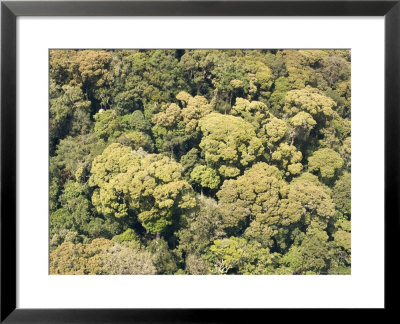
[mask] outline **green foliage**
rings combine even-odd
[[[238,267],[238,273],[246,275],[261,275],[274,274],[274,268],[277,263],[277,254],[270,253],[270,249],[262,247],[260,243],[255,241],[253,242],[248,242],[245,248],[245,252],[241,262]]]
[[[235,50],[185,49],[131,50],[49,50],[49,241],[51,274],[185,274],[190,275],[223,274],[263,275],[274,274],[351,274],[351,56],[349,50]]]
[[[182,120],[186,126],[185,129],[186,132],[189,133],[197,130],[198,122],[201,118],[212,112],[212,106],[208,102],[206,98],[199,96],[191,97],[187,92],[181,92],[177,94],[177,99],[181,101],[183,107],[181,111]]]
[[[118,236],[118,239],[120,243],[127,242],[136,241],[140,241],[140,237],[136,234],[134,230],[130,228],[127,229],[127,230]]]
[[[273,273],[273,264],[276,263],[275,259],[275,255],[271,254],[268,248],[264,248],[257,242],[248,243],[244,238],[231,237],[220,240],[215,240],[213,245],[210,246],[209,251],[204,257],[209,267],[209,272],[212,274],[226,274],[233,273],[249,275],[260,274],[269,274]]]
[[[151,260],[157,270],[157,274],[174,274],[178,269],[178,259],[176,255],[168,247],[167,242],[162,239],[151,240],[146,250],[151,253]]]
[[[279,112],[282,108],[284,106],[286,93],[291,89],[288,79],[289,78],[283,77],[281,77],[276,79],[274,85],[274,89],[270,97],[269,102],[274,112]]]
[[[286,122],[280,119],[274,117],[272,120],[265,125],[266,133],[268,137],[270,142],[275,143],[281,140],[286,134],[288,129],[287,126]]]
[[[344,214],[349,215],[351,214],[351,174],[346,172],[335,182],[332,193],[332,197],[337,209]]]
[[[188,174],[190,174],[196,164],[200,161],[201,161],[199,156],[200,151],[196,148],[193,148],[186,153],[186,154],[181,157],[180,162],[183,168],[183,171]]]
[[[67,242],[63,243],[50,253],[50,273],[53,274],[79,275],[88,274],[92,275],[107,274],[119,275],[124,274],[156,274],[156,269],[151,259],[151,254],[147,252],[126,247],[105,239],[96,239],[87,244]]]
[[[325,229],[329,221],[334,215],[335,211],[334,204],[331,197],[331,190],[320,182],[314,175],[307,173],[303,173],[301,176],[292,180],[287,189],[287,200],[284,199],[287,212],[292,211],[292,217],[301,217],[302,224],[309,225],[313,222],[315,227],[318,223],[318,226]]]
[[[321,62],[321,73],[326,81],[329,87],[334,86],[338,81],[343,80],[347,80],[350,76],[350,65],[348,61],[344,58],[338,55],[331,55],[333,56],[328,56],[324,58]]]
[[[177,253],[190,255],[194,256],[192,262],[201,263],[199,260],[200,255],[204,254],[207,248],[213,240],[222,238],[226,235],[223,229],[224,227],[224,223],[217,203],[214,199],[205,197],[205,198],[198,201],[197,209],[193,210],[189,213],[184,214],[180,222],[180,229],[177,234],[179,240],[179,244],[177,248]]]
[[[126,125],[126,128],[141,132],[149,132],[151,128],[151,124],[149,120],[146,119],[143,113],[139,110],[135,110],[132,114],[128,115],[124,115],[121,122]]]
[[[303,89],[299,90],[292,90],[287,93],[285,99],[285,104],[284,111],[290,115],[294,115],[301,111],[307,112],[316,118],[329,117],[333,115],[334,110],[332,109],[336,107],[336,103],[330,98],[324,95],[320,90],[308,86]]]
[[[114,52],[114,57],[112,63],[112,70],[114,81],[114,86],[111,90],[113,98],[113,108],[121,115],[133,112],[135,110],[151,106],[153,103],[162,104],[170,102],[180,90],[187,90],[187,85],[183,78],[183,70],[176,57],[176,51],[172,50],[153,50],[149,51],[133,50],[119,50]]]
[[[90,101],[86,99],[81,89],[77,86],[66,85],[60,86],[55,85],[55,83],[50,83],[50,97],[49,110],[50,120],[49,124],[50,150],[52,151],[61,139],[68,135],[73,135],[85,134],[89,132],[91,127],[90,112],[92,108]]]
[[[170,104],[162,107],[161,111],[153,116],[152,121],[155,125],[152,129],[153,135],[155,138],[156,146],[160,151],[168,153],[173,156],[174,150],[178,149],[180,152],[184,151],[185,143],[195,140],[198,135],[198,120],[212,111],[212,107],[204,97],[200,96],[193,97],[185,92],[179,92],[176,97],[180,101],[182,108],[175,103]]]
[[[152,152],[154,150],[154,146],[153,142],[151,138],[148,134],[136,131],[126,131],[116,140],[124,146],[128,146],[135,150],[143,149],[144,150],[148,152]]]
[[[328,148],[323,148],[314,152],[313,155],[308,158],[308,166],[310,171],[314,171],[318,172],[322,179],[331,179],[335,177],[337,170],[341,169],[344,163],[343,159],[340,156],[340,154]]]
[[[228,178],[235,177],[240,174],[240,169],[247,166],[263,153],[263,147],[261,141],[256,137],[254,127],[243,119],[229,115],[224,115],[216,113],[212,113],[201,119],[199,123],[203,136],[202,140],[199,146],[202,150],[206,162],[214,166],[219,166],[218,171],[223,177]]]
[[[329,121],[324,125],[326,126],[319,131],[324,136],[319,141],[320,146],[325,147],[331,148],[339,152],[346,158],[350,156],[350,154],[346,154],[346,149],[344,148],[345,142],[347,137],[351,135],[351,121],[347,119],[344,119],[337,115],[335,115],[334,118]]]
[[[295,146],[286,144],[287,143],[281,143],[275,152],[272,153],[272,160],[277,162],[282,170],[287,170],[285,173],[286,176],[293,175],[299,175],[301,172],[303,167],[301,163],[302,157],[302,153],[298,151]]]
[[[146,229],[155,234],[164,230],[166,226],[171,225],[173,220],[173,212],[194,207],[195,203],[192,193],[192,188],[182,177],[182,165],[160,154],[149,154],[139,151],[133,151],[128,147],[115,143],[107,147],[104,152],[93,161],[90,184],[96,188],[92,197],[92,201],[98,212],[107,215],[112,215],[118,218],[128,216],[129,212],[135,213],[142,224]]]
[[[295,139],[307,140],[309,136],[311,131],[317,123],[316,122],[312,117],[311,115],[306,112],[302,111],[301,111],[291,118],[289,120],[289,124],[291,127],[289,131],[289,133],[291,140],[293,146]]]
[[[253,101],[251,102],[245,99],[241,98],[237,98],[235,106],[233,106],[231,111],[232,115],[239,116],[253,125],[255,129],[258,129],[262,123],[265,123],[266,119],[270,117],[269,111],[267,107],[264,103],[257,101]]]
[[[262,162],[260,162],[245,171],[244,175],[239,177],[235,180],[226,180],[217,194],[219,201],[221,213],[226,227],[229,228],[243,227],[249,219],[256,219],[265,223],[274,224],[278,218],[278,206],[281,196],[281,192],[286,186],[279,169]]]
[[[203,187],[209,188],[212,189],[216,189],[218,186],[220,182],[220,178],[215,170],[206,166],[202,165],[199,165],[195,167],[191,173],[190,177],[194,182],[199,184]]]
[[[86,184],[82,184],[70,180],[65,183],[63,191],[59,198],[59,203],[61,207],[54,212],[50,214],[50,236],[51,238],[59,232],[63,230],[67,230],[72,231],[82,238],[87,237],[95,238],[100,237],[110,238],[123,230],[124,226],[116,220],[112,218],[105,219],[95,214],[89,199],[87,197],[89,194],[89,189]]]
[[[310,228],[299,245],[292,245],[287,254],[286,254],[281,258],[280,262],[289,267],[292,274],[311,274],[326,273],[329,267],[329,247],[328,236],[326,232],[319,229]]]
[[[105,111],[101,110],[94,116],[95,122],[94,129],[94,133],[100,138],[106,141],[111,137],[118,137],[122,131],[122,127],[119,122],[116,112],[113,110],[109,110]]]
[[[59,142],[56,151],[56,155],[52,159],[51,165],[54,169],[51,173],[51,177],[55,179],[62,177],[64,181],[69,178],[74,178],[86,182],[87,178],[93,159],[103,151],[106,145],[104,141],[99,139],[93,134],[88,134],[86,135],[81,135],[73,137],[69,136]],[[76,174],[79,169],[80,171],[76,177]]]
[[[230,237],[229,239],[215,240],[213,246],[212,244],[209,250],[209,254],[205,257],[208,263],[210,268],[210,272],[214,274],[227,274],[231,270],[236,267],[238,267],[244,256],[244,247],[246,243],[246,240],[242,238]]]

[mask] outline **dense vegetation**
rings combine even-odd
[[[351,123],[350,118],[350,52],[346,50],[51,50],[50,55],[50,188],[50,274],[350,274],[351,241],[350,178]]]

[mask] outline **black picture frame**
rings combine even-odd
[[[270,0],[248,1],[180,1],[1,1],[1,8],[1,241],[1,282],[1,304],[0,323],[133,323],[152,322],[172,323],[217,322],[235,322],[243,315],[253,318],[263,317],[266,310],[220,309],[209,310],[169,309],[24,309],[16,308],[16,181],[16,134],[17,129],[16,120],[16,19],[20,16],[384,16],[385,22],[385,207],[385,310],[394,310],[397,305],[394,294],[399,282],[397,271],[394,263],[397,258],[396,240],[399,236],[399,216],[400,206],[399,183],[400,177],[399,168],[400,144],[399,140],[400,118],[400,0],[390,1],[284,1]]]

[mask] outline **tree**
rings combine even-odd
[[[255,242],[251,243],[246,241],[244,238],[232,237],[219,240],[215,240],[213,245],[210,246],[209,251],[204,257],[204,258],[209,265],[209,272],[212,274],[223,274],[234,273],[250,275],[263,274],[270,274],[274,271],[273,265],[276,261],[275,260],[276,255],[270,253],[269,249],[261,247],[259,243]]]
[[[278,262],[277,254],[270,252],[269,248],[264,248],[260,243],[256,242],[247,242],[245,248],[245,252],[241,262],[239,263],[238,270],[238,274],[251,275],[258,275],[275,274],[274,268]]]
[[[308,86],[303,89],[299,90],[292,90],[286,93],[284,110],[288,115],[293,116],[298,113],[302,111],[309,113],[314,119],[319,120],[324,120],[329,117],[333,115],[336,104],[332,99],[326,96],[318,89]]]
[[[306,141],[309,136],[311,131],[317,123],[316,122],[312,117],[311,115],[306,112],[302,111],[301,111],[291,118],[289,120],[289,124],[291,127],[289,131],[289,135],[291,139],[291,145],[293,145],[295,141],[296,137],[304,141],[305,139]]]
[[[101,254],[113,245],[111,241],[104,239],[94,239],[91,243],[87,244],[66,242],[62,244],[50,253],[50,274],[82,275],[85,274],[101,274]]]
[[[188,179],[190,179],[190,174],[195,166],[196,164],[204,162],[203,161],[200,157],[200,152],[197,148],[193,148],[186,153],[186,154],[181,156],[180,162],[183,168],[183,172],[186,174]]]
[[[146,133],[150,132],[151,128],[151,122],[147,119],[145,117],[142,111],[138,110],[135,110],[132,114],[128,114],[123,116],[121,120],[121,122],[127,129],[141,132]]]
[[[288,79],[288,78],[282,76],[282,77],[277,78],[274,83],[274,88],[271,95],[269,99],[269,103],[271,108],[271,111],[276,115],[280,117],[281,117],[280,111],[281,113],[282,109],[283,105],[284,107],[286,93],[291,89]]]
[[[303,50],[304,51],[294,50],[285,50],[277,54],[282,57],[284,60],[287,72],[287,80],[292,90],[293,89],[301,89],[310,84],[314,83],[315,79],[315,75],[311,64],[316,62],[314,60],[311,63],[307,56],[307,52]],[[310,53],[312,55],[312,51],[309,51]]]
[[[74,57],[74,61],[76,64],[79,72],[77,81],[81,88],[83,93],[86,95],[87,99],[92,100],[96,107],[104,109],[109,108],[111,103],[111,95],[109,89],[109,87],[113,80],[113,78],[109,68],[111,63],[112,57],[108,51],[102,50],[82,50],[77,52]]]
[[[350,172],[351,164],[351,137],[348,137],[343,140],[342,148],[341,146],[340,151],[340,152],[345,164],[346,169]]]
[[[143,114],[139,111],[130,115],[118,116],[114,110],[109,110],[105,111],[101,110],[94,116],[95,121],[94,132],[99,138],[107,142],[114,142],[116,141],[126,146],[130,146],[134,149],[142,148],[151,152],[154,148],[151,137],[144,132],[135,130],[138,129],[148,131],[150,128],[150,123],[144,119]]]
[[[75,244],[83,242],[86,238],[81,235],[80,235],[75,231],[63,228],[60,228],[59,230],[55,232],[55,234],[50,237],[49,244],[50,252],[52,251],[65,242],[73,243]]]
[[[168,275],[174,274],[178,269],[178,259],[172,250],[170,250],[166,241],[162,239],[158,239],[150,241],[146,249],[151,255],[151,260],[157,270],[157,274],[170,274]]]
[[[213,71],[215,66],[216,62],[222,61],[226,58],[221,51],[205,50],[199,49],[201,50],[187,50],[182,56],[180,61],[180,65],[181,65],[187,80],[191,83],[197,95],[205,94],[209,87],[210,83],[212,84]]]
[[[255,219],[266,224],[276,224],[279,219],[279,206],[282,193],[287,185],[283,179],[279,169],[262,162],[258,162],[249,169],[245,171],[243,175],[234,180],[226,180],[217,194],[219,201],[220,208],[226,228],[241,228],[246,225],[249,221]]]
[[[249,275],[288,274],[351,274],[351,54],[349,50],[209,49],[190,50],[180,49],[125,49],[95,50],[49,50],[49,232],[50,272],[56,274],[244,274]]]
[[[94,133],[101,139],[105,141],[111,138],[117,138],[122,134],[123,128],[118,119],[115,110],[100,110],[94,117],[95,122],[94,129]]]
[[[53,169],[50,175],[51,179],[55,179],[59,180],[62,179],[61,184],[65,183],[66,179],[71,179],[75,178],[77,181],[86,182],[93,159],[103,151],[107,144],[103,140],[99,140],[95,134],[91,133],[89,134],[81,135],[73,137],[69,136],[62,140],[61,140],[56,149],[56,155],[52,159],[51,165],[58,170]]]
[[[235,177],[240,174],[240,168],[247,166],[263,153],[263,147],[261,141],[256,136],[255,131],[253,126],[240,118],[228,115],[224,115],[217,113],[212,113],[202,118],[199,122],[200,128],[203,134],[203,137],[199,146],[202,150],[206,163],[212,166],[218,170],[219,174],[226,178]]]
[[[90,85],[99,87],[104,86],[107,81],[109,81],[109,73],[108,66],[111,62],[112,58],[110,53],[104,50],[83,50],[77,52],[74,58],[76,63],[77,63],[80,74],[80,80],[86,88]]]
[[[172,102],[165,110],[165,112],[161,112],[155,115],[154,116],[152,122],[159,126],[161,126],[167,128],[172,127],[176,125],[180,119],[181,114],[181,110],[179,106],[177,104],[173,103]]]
[[[327,147],[335,150],[339,152],[341,150],[344,143],[345,139],[351,135],[351,120],[341,118],[338,114],[335,113],[332,119],[326,122],[325,126],[319,131],[323,137],[319,141],[319,145],[322,147]]]
[[[182,120],[186,126],[185,130],[188,134],[198,129],[198,121],[203,117],[207,115],[212,112],[212,106],[208,103],[207,99],[201,96],[197,96],[193,97],[186,92],[180,92],[176,97],[182,104],[183,107],[181,111]]]
[[[68,84],[75,81],[74,79],[77,66],[74,59],[78,51],[72,50],[49,50],[49,65],[50,79],[58,85]]]
[[[185,92],[179,92],[177,98],[183,108],[174,103],[164,106],[161,111],[153,116],[152,121],[155,125],[152,129],[153,135],[156,139],[156,146],[160,151],[169,152],[172,157],[175,149],[177,148],[182,152],[187,144],[196,139],[198,135],[198,120],[212,111],[212,107],[211,106],[204,97],[198,96],[193,97]]]
[[[335,204],[337,210],[339,210],[343,214],[348,216],[351,215],[351,177],[350,173],[345,172],[335,183],[332,193],[332,197]]]
[[[256,130],[260,128],[260,127],[267,119],[271,117],[271,116],[267,107],[264,103],[257,101],[250,101],[246,99],[241,98],[237,98],[235,104],[232,108],[232,114],[236,116],[240,116],[241,117],[248,122],[251,123]]]
[[[76,233],[76,230],[74,226],[74,223],[72,215],[65,209],[63,208],[59,208],[54,212],[50,214],[50,227],[49,229],[50,237],[52,237],[63,229],[70,230]]]
[[[301,221],[303,227],[308,226],[313,222],[316,227],[318,223],[321,228],[326,229],[328,223],[335,213],[334,204],[331,197],[331,190],[320,182],[317,177],[309,173],[303,173],[300,177],[294,178],[290,183],[286,193],[286,199],[282,200],[281,202],[283,206],[282,214],[287,217],[291,218],[290,223]],[[280,222],[284,224],[284,220]]]
[[[78,275],[89,274],[93,275],[100,274],[111,274],[115,275],[128,274],[155,274],[156,270],[154,265],[151,260],[151,254],[147,252],[118,244],[105,239],[96,239],[89,243],[80,243],[76,244],[68,242],[62,244],[50,253],[50,274],[55,274]]]
[[[127,131],[122,133],[123,134],[119,137],[118,137],[117,141],[122,144],[122,145],[131,147],[133,150],[137,150],[142,149],[148,152],[152,152],[154,150],[154,146],[153,142],[151,138],[148,134],[142,132],[136,131]]]
[[[50,148],[53,151],[58,142],[69,134],[72,135],[86,134],[91,128],[90,114],[91,106],[91,102],[85,99],[81,89],[77,86],[66,85],[60,86],[56,86],[54,83],[50,83],[50,124],[49,122]]]
[[[326,232],[317,228],[310,227],[299,245],[296,244],[292,245],[287,254],[286,254],[281,258],[280,262],[288,266],[293,274],[312,274],[327,273],[329,266],[329,247],[328,236]]]
[[[212,106],[208,103],[207,99],[201,96],[197,96],[193,97],[186,92],[179,92],[176,97],[180,102],[183,107],[182,109],[175,103],[170,104],[164,111],[154,115],[153,119],[153,123],[159,126],[162,126],[166,128],[170,128],[176,126],[177,123],[181,121],[186,125],[184,130],[188,133],[191,133],[197,130],[197,124],[199,119],[212,112]]]
[[[280,190],[276,193],[275,200],[270,203],[266,201],[261,211],[250,224],[245,233],[247,237],[252,238],[256,240],[266,247],[271,246],[271,238],[276,245],[276,251],[281,253],[286,252],[288,247],[291,246],[298,236],[308,228],[311,224],[325,231],[332,220],[335,214],[334,204],[331,198],[331,190],[320,182],[317,177],[308,173],[304,173],[299,177],[295,178],[287,185],[285,182],[281,183]],[[254,208],[259,208],[259,198],[257,197]],[[260,197],[265,197],[262,191],[258,191]]]
[[[179,226],[179,230],[176,235],[179,241],[179,244],[177,248],[177,254],[186,255],[186,256],[191,255],[197,259],[201,258],[201,255],[205,253],[207,249],[214,240],[224,238],[226,235],[224,231],[224,223],[216,201],[211,198],[206,197],[198,202],[197,208],[189,212],[184,213],[181,218]]]
[[[162,105],[172,101],[177,91],[184,90],[188,90],[188,84],[184,78],[182,69],[176,56],[176,50],[163,50],[117,50],[113,51],[113,60],[111,63],[111,69],[114,81],[111,90],[113,102],[112,107],[117,111],[119,115],[129,114],[136,110],[146,110],[146,107]],[[152,116],[146,116],[150,121]]]
[[[340,56],[336,55],[331,55],[333,56],[328,56],[322,59],[321,63],[322,67],[321,68],[321,72],[324,78],[327,82],[329,87],[332,87],[337,81],[341,80],[345,80],[349,78],[350,74],[350,65],[348,61],[344,58]]]
[[[194,201],[191,185],[182,179],[182,165],[161,154],[149,154],[138,151],[133,151],[128,147],[115,143],[107,147],[104,152],[93,161],[92,172],[90,184],[96,188],[92,197],[92,202],[99,212],[105,215],[111,214],[118,218],[128,216],[130,210],[135,213],[142,224],[147,230],[154,234],[162,232],[167,226],[172,224],[174,213],[196,206]]]
[[[140,237],[132,228],[128,228],[128,229],[119,235],[117,235],[113,237],[113,241],[117,241],[119,243],[130,242],[134,242],[139,244],[140,246]]]
[[[235,97],[239,95],[244,96],[248,92],[249,84],[249,78],[240,61],[236,55],[230,55],[230,53],[220,51],[218,56],[214,63],[215,65],[211,73],[212,83],[215,87],[215,98],[218,99],[222,98],[225,102],[225,107],[224,113],[230,110],[234,101]]]
[[[190,178],[191,176],[192,181],[198,184],[202,187],[208,188],[211,189],[216,189],[218,186],[220,182],[220,178],[215,170],[206,166],[202,165],[197,165],[193,170],[191,173]]]
[[[292,145],[288,145],[287,143],[281,143],[277,149],[277,150],[272,153],[272,161],[276,161],[280,167],[281,170],[285,170],[285,176],[295,175],[299,175],[301,172],[303,167],[301,163],[302,157],[302,153],[296,149],[296,147]]]
[[[333,274],[350,274],[351,258],[351,221],[344,219],[338,219],[335,232],[332,234],[333,240],[329,243],[331,244],[330,257],[330,267],[329,272]]]
[[[230,237],[229,239],[215,240],[213,245],[210,247],[209,252],[206,258],[209,264],[209,271],[214,274],[226,274],[230,271],[239,266],[244,256],[244,252],[246,241],[244,238]]]
[[[93,209],[88,198],[89,194],[89,189],[87,184],[83,184],[70,180],[65,183],[63,191],[59,198],[59,202],[61,207],[54,212],[50,214],[50,237],[52,237],[62,230],[70,230],[75,232],[82,238],[88,237],[95,238],[102,237],[110,239],[115,235],[121,233],[126,227],[126,226],[113,217],[102,218],[97,215]]]
[[[260,55],[259,51],[248,51],[245,55],[240,61],[248,76],[250,87],[249,92],[249,96],[255,96],[259,95],[260,99],[265,99],[269,98],[271,88],[273,84],[274,74],[270,66],[271,64],[270,60],[267,59],[265,55]]]
[[[261,247],[266,248],[273,248],[275,243],[274,239],[278,234],[277,228],[268,224],[261,219],[260,220],[254,219],[246,229],[244,233],[244,237],[250,242],[255,242],[259,243]]]
[[[153,255],[142,248],[136,249],[126,246],[116,244],[108,249],[106,253],[100,257],[102,265],[101,272],[102,274],[119,275],[152,275],[157,274],[157,269],[152,259]]]
[[[285,121],[274,117],[265,126],[266,134],[268,137],[268,141],[271,143],[275,144],[281,140],[282,139],[283,139],[286,134],[288,129],[287,125]]]
[[[329,181],[330,179],[334,178],[337,171],[342,168],[344,162],[339,153],[338,153],[331,149],[327,148],[323,148],[314,152],[313,155],[308,158],[308,166],[310,171],[314,171],[319,173],[320,177],[325,181]]]
[[[208,273],[208,268],[206,262],[198,255],[194,254],[190,254],[186,256],[185,265],[185,269],[188,274],[199,275],[209,274]]]

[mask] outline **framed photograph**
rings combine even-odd
[[[4,1],[1,5],[1,323],[55,322],[83,323],[174,322],[235,322],[240,312],[251,316],[273,309],[392,309],[395,305],[391,296],[398,281],[392,259],[396,255],[394,238],[399,234],[399,104],[400,4],[396,1],[263,1]]]

